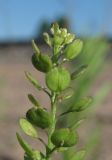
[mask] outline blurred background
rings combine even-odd
[[[88,153],[85,159],[94,160],[112,160],[112,0],[45,0],[0,0],[0,160],[18,160],[23,159],[23,151],[20,147],[16,139],[15,133],[20,130],[18,124],[19,117],[23,117],[27,109],[31,107],[31,105],[27,98],[27,93],[32,93],[37,97],[41,104],[47,108],[49,108],[49,101],[47,96],[40,92],[36,92],[34,88],[27,82],[24,75],[24,71],[30,71],[38,80],[42,84],[44,84],[43,78],[43,74],[36,71],[32,66],[30,58],[32,54],[31,41],[34,38],[43,52],[50,52],[46,45],[43,44],[42,33],[46,31],[49,32],[50,24],[55,21],[59,23],[61,27],[67,27],[69,31],[74,33],[84,41],[84,47],[81,54],[76,60],[72,62],[70,66],[72,70],[77,67],[83,64],[88,64],[89,68],[84,76],[75,81],[73,85],[75,89],[74,96],[70,101],[75,101],[85,95],[90,95],[94,97],[94,102],[91,108],[87,111],[77,115],[71,114],[71,116],[61,120],[59,125],[65,125],[65,123],[76,121],[81,117],[88,117],[84,124],[78,130],[80,136],[80,140],[78,148],[86,148]],[[71,153],[77,149],[75,148],[64,153],[59,157],[56,156],[56,159],[60,158],[64,160],[69,160]],[[37,145],[33,143],[33,140],[29,141],[29,137],[26,137],[29,143],[42,150],[42,147],[40,143]],[[60,105],[61,110],[63,110],[65,104],[69,104],[70,100]],[[39,130],[39,131],[44,138],[45,135]]]

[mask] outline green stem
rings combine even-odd
[[[52,93],[51,98],[51,111],[52,123],[49,129],[48,138],[48,145],[47,146],[49,151],[46,153],[47,160],[49,160],[49,158],[51,151],[54,147],[54,146],[51,141],[51,137],[55,129],[56,119],[56,94],[54,93]]]

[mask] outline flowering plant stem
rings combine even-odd
[[[56,114],[58,107],[58,103],[70,98],[74,94],[69,92],[70,86],[70,82],[81,75],[85,71],[86,67],[84,66],[79,68],[71,74],[63,65],[66,62],[68,62],[75,58],[80,52],[82,48],[83,44],[81,40],[75,38],[74,34],[67,33],[67,29],[63,28],[59,28],[58,24],[54,23],[51,28],[51,35],[44,33],[44,40],[49,46],[52,50],[52,56],[48,56],[47,54],[43,54],[35,43],[36,42],[32,41],[33,52],[32,59],[32,63],[35,68],[39,71],[44,73],[45,77],[46,87],[41,86],[35,78],[29,73],[25,72],[26,77],[33,86],[40,91],[44,91],[50,98],[50,113],[42,107],[37,100],[32,94],[28,94],[28,98],[32,104],[34,106],[26,112],[25,118],[20,118],[20,126],[23,131],[29,136],[35,138],[39,140],[44,144],[46,151],[45,153],[32,149],[26,141],[22,139],[22,138],[17,132],[17,138],[21,146],[25,152],[24,156],[24,160],[51,160],[54,151],[60,152],[62,150],[66,150],[70,147],[72,147],[77,144],[78,139],[78,135],[75,128],[80,125],[77,121],[78,124],[74,124],[75,126],[70,127],[61,128],[57,129],[56,127],[59,119],[62,115],[70,115],[67,113],[76,112],[81,112],[89,106],[91,101],[91,97],[85,97],[81,99],[76,103],[70,105],[69,109],[57,116]],[[47,132],[47,138],[48,140],[46,144],[43,139],[39,137],[37,130],[39,126],[42,130]],[[81,150],[76,153],[74,158],[70,160],[83,160],[85,154],[85,150]]]

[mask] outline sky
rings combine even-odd
[[[0,40],[8,40],[25,39],[33,37],[36,32],[37,32],[42,21],[47,20],[50,22],[55,21],[57,17],[63,16],[63,15],[67,16],[70,20],[71,28],[72,31],[77,33],[78,34],[90,34],[88,35],[100,34],[104,33],[110,35],[112,35],[112,8],[112,0],[0,0]]]

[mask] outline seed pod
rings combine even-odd
[[[34,54],[32,57],[32,63],[34,67],[38,70],[42,72],[46,72],[45,73],[49,71],[52,67],[52,62],[48,55],[43,54],[39,54],[39,55]]]
[[[28,98],[32,104],[38,108],[39,107],[40,107],[39,103],[32,94],[28,94]]]
[[[84,110],[88,107],[89,107],[93,100],[92,97],[85,97],[83,98],[77,102],[77,103],[71,106],[70,110],[72,111],[72,110],[76,112],[79,112]]]
[[[71,80],[73,80],[79,77],[80,77],[81,74],[82,76],[83,72],[84,74],[87,69],[87,65],[83,65],[80,67],[71,74]]]
[[[45,42],[51,47],[52,46],[52,42],[50,37],[48,33],[44,32],[43,34]]]
[[[56,92],[60,92],[67,88],[69,86],[70,80],[70,75],[69,73],[65,68],[61,67],[59,68],[55,68],[48,72],[46,76],[46,83],[49,89]]]
[[[65,147],[70,147],[76,144],[78,139],[77,133],[72,131],[71,130],[67,128],[62,128],[64,129],[55,130],[53,134],[52,135],[51,140],[54,145],[58,147],[62,147],[60,146]]]
[[[39,84],[37,80],[30,74],[32,73],[26,72],[25,71],[25,75],[28,80],[36,89],[41,90],[42,90],[42,88]]]
[[[37,138],[38,136],[37,132],[30,122],[28,122],[25,118],[21,118],[19,122],[21,129],[28,135],[34,138]]]
[[[33,153],[32,149],[26,141],[22,139],[22,138],[17,132],[16,135],[19,143],[26,153],[30,156],[34,155],[33,154]]]
[[[51,29],[51,33],[54,35],[61,33],[60,32],[59,26],[58,23],[57,24],[56,22],[52,24]]]
[[[72,59],[76,57],[80,52],[82,48],[83,44],[81,40],[77,39],[78,40],[75,40],[65,48],[64,53],[66,58],[68,59]]]
[[[32,40],[32,44],[33,52],[38,55],[40,54],[40,51],[34,40]]]
[[[57,98],[58,101],[60,102],[64,100],[66,100],[72,97],[74,93],[74,90],[72,88],[68,88],[66,89],[62,92],[61,92]]]
[[[27,111],[26,116],[26,117],[29,121],[30,122],[34,125],[43,129],[48,128],[51,124],[51,118],[49,114],[49,113],[44,110],[40,108],[34,109],[36,108],[31,108],[31,109]]]

